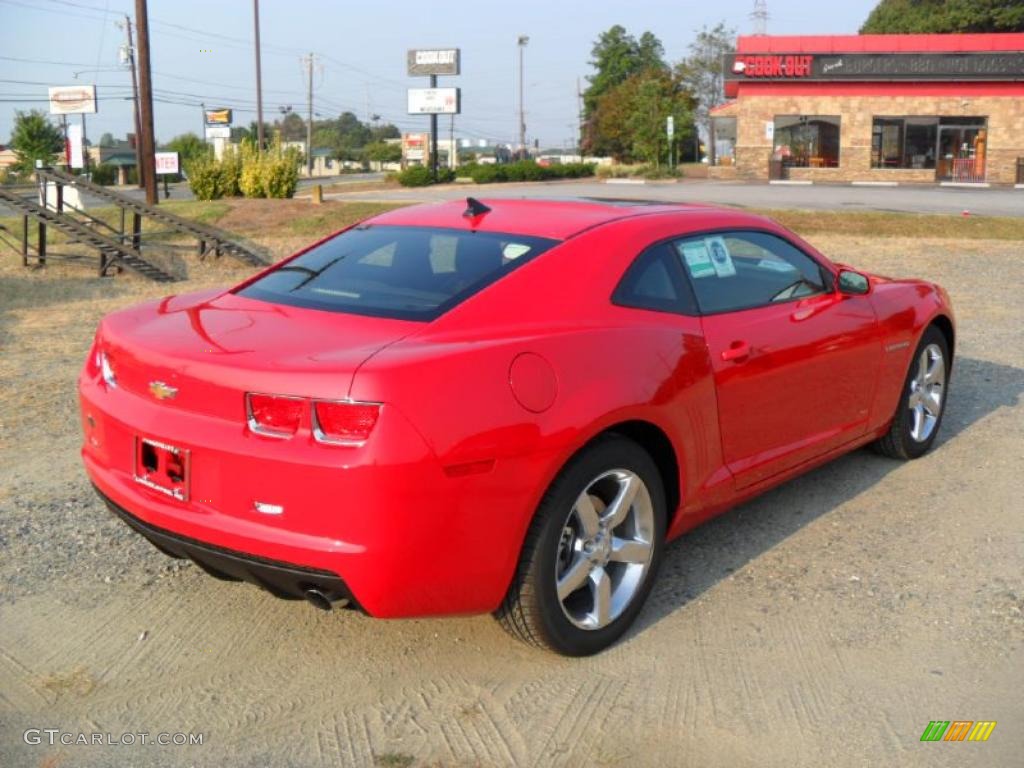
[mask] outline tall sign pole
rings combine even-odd
[[[429,89],[408,89],[408,114],[427,114],[430,118],[430,166],[432,180],[436,183],[438,179],[438,114],[457,114],[460,110],[460,93],[458,88],[437,88],[437,75],[458,75],[460,71],[460,49],[426,49],[424,50],[409,50],[407,55],[408,75],[413,76],[429,76]]]
[[[438,116],[436,112],[432,112],[430,116],[430,125],[431,145],[430,149],[431,175],[433,182],[437,184],[438,178],[438,138],[437,134],[438,128]],[[430,76],[430,89],[437,89],[437,77],[435,73]]]
[[[255,45],[256,91],[257,113],[257,152],[262,153],[264,145],[264,133],[261,76],[261,57],[260,34],[259,11],[259,0],[253,0]]]
[[[141,104],[140,113],[141,145],[138,154],[138,167],[144,171],[147,205],[158,205],[158,199],[155,169],[155,150],[152,91],[147,4],[146,0],[135,0],[139,61],[139,92]]]
[[[313,132],[313,71],[314,55],[311,51],[308,58],[308,73],[307,114],[306,133],[307,139],[306,143],[307,167],[307,176],[311,178],[313,174],[312,138]]]

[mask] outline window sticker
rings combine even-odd
[[[722,237],[717,236],[705,238],[706,249],[709,253],[715,274],[720,278],[735,276],[736,270],[728,249]]]
[[[698,279],[715,275],[715,269],[705,243],[705,240],[679,243],[677,247],[680,250],[692,278]]]
[[[507,260],[514,260],[526,254],[531,250],[531,246],[525,244],[512,242],[505,245],[503,249],[503,258]]]

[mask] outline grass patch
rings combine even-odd
[[[408,768],[416,761],[413,756],[401,753],[384,753],[374,757],[374,764],[382,768]]]
[[[773,209],[750,209],[750,212],[767,216],[800,234],[860,235],[874,237],[899,237],[966,240],[1024,240],[1024,218],[898,213],[867,211],[824,211]]]
[[[353,202],[349,203],[326,203],[314,213],[293,218],[286,224],[290,234],[301,235],[325,235],[368,217],[380,214],[404,206],[400,203],[393,204]]]

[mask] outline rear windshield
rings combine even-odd
[[[527,261],[555,245],[558,241],[533,237],[449,229],[367,225],[341,233],[269,273],[238,292],[243,296],[287,305],[412,320],[433,319]]]

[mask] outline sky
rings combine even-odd
[[[391,0],[386,1],[260,0],[264,117],[270,123],[285,106],[306,115],[306,76],[301,57],[314,53],[314,113],[319,118],[334,117],[346,109],[365,120],[374,113],[405,131],[427,130],[428,117],[406,115],[406,88],[427,86],[427,79],[406,76],[406,49],[460,47],[462,60],[461,76],[439,79],[439,85],[462,88],[462,114],[455,118],[456,137],[511,142],[517,135],[517,35],[530,36],[525,53],[525,104],[528,141],[538,139],[543,147],[572,146],[577,128],[577,81],[585,88],[592,45],[601,32],[618,23],[637,36],[649,29],[661,39],[670,63],[684,57],[697,29],[723,21],[743,34],[752,32],[753,0],[720,0],[699,3],[661,0],[472,2]],[[126,37],[118,23],[135,8],[132,0],[0,0],[0,144],[8,142],[17,109],[46,109],[47,85],[97,84],[99,113],[87,117],[87,134],[94,143],[105,131],[122,138],[132,127],[129,71],[118,65],[118,52]],[[247,125],[256,118],[252,0],[149,0],[149,8],[156,136],[159,142],[202,127],[202,107],[233,107],[235,124]],[[876,0],[846,0],[840,3],[769,0],[769,34],[855,34]],[[441,117],[442,136],[450,129],[448,117]]]

